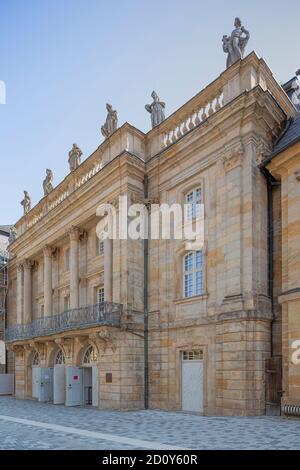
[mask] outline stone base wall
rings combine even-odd
[[[270,355],[270,321],[252,320],[241,320],[237,321],[226,321],[198,326],[182,328],[173,328],[168,331],[151,330],[149,340],[150,408],[173,410],[182,410],[181,397],[181,355],[184,350],[203,350],[204,386],[203,394],[205,415],[236,415],[253,416],[265,414],[265,361]]]

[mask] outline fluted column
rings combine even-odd
[[[31,322],[32,300],[32,285],[31,276],[32,264],[33,264],[31,260],[25,260],[24,265],[24,319],[24,323],[29,323]]]
[[[47,316],[51,316],[52,314],[52,247],[48,246],[45,246],[43,251],[44,255],[44,315]]]
[[[104,295],[105,301],[110,302],[112,302],[113,297],[112,286],[112,279],[113,257],[113,240],[107,238],[104,242]]]
[[[23,320],[22,310],[23,290],[22,285],[23,269],[23,265],[24,264],[20,263],[17,268],[17,324],[22,324]]]
[[[73,227],[69,230],[70,242],[70,308],[75,309],[79,307],[79,264],[78,260],[79,248],[79,238],[80,232],[77,227]]]

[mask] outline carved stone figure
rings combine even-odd
[[[10,229],[9,240],[8,238],[9,244],[14,242],[16,240],[17,236],[17,231],[15,227],[13,225]]]
[[[53,178],[53,174],[52,170],[48,169],[46,171],[46,177],[44,181],[43,182],[44,195],[47,196],[53,189],[53,184],[52,186]]]
[[[68,160],[70,169],[71,172],[77,169],[79,166],[81,162],[81,157],[83,153],[82,152],[80,148],[78,147],[76,143],[74,143],[72,148],[70,152],[69,151],[69,156]]]
[[[20,204],[23,206],[24,215],[26,215],[31,209],[31,199],[27,191],[24,190],[24,198],[21,202]]]
[[[117,130],[118,120],[117,111],[113,110],[112,105],[108,104],[106,104],[106,108],[108,113],[107,116],[105,124],[101,127],[101,131],[103,136],[107,138]]]
[[[158,125],[165,120],[165,113],[164,115],[165,103],[161,102],[158,96],[154,90],[151,95],[153,99],[153,103],[145,105],[145,109],[151,114],[151,118],[152,128],[156,127]]]
[[[244,53],[245,49],[250,37],[250,33],[243,27],[240,18],[235,18],[234,24],[235,28],[232,32],[230,38],[226,35],[223,36],[223,48],[224,52],[228,54],[227,59],[227,68],[236,62],[244,57]]]

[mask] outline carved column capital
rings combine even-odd
[[[74,226],[73,226],[69,228],[68,233],[69,236],[71,241],[79,241],[80,233],[80,229],[78,227]]]
[[[52,257],[53,249],[50,245],[46,245],[45,247],[44,245],[43,251],[44,257],[52,258],[50,257]]]
[[[33,261],[29,259],[25,259],[23,263],[24,270],[25,269],[31,270],[33,268],[34,264],[34,262]]]

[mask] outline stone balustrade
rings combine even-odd
[[[190,131],[201,124],[209,118],[213,114],[221,109],[223,105],[223,91],[218,91],[216,96],[212,96],[208,99],[204,95],[202,99],[204,103],[198,104],[197,108],[193,109],[176,123],[175,126],[172,123],[172,128],[166,132],[162,133],[162,139],[161,143],[163,148],[167,147],[174,143]]]

